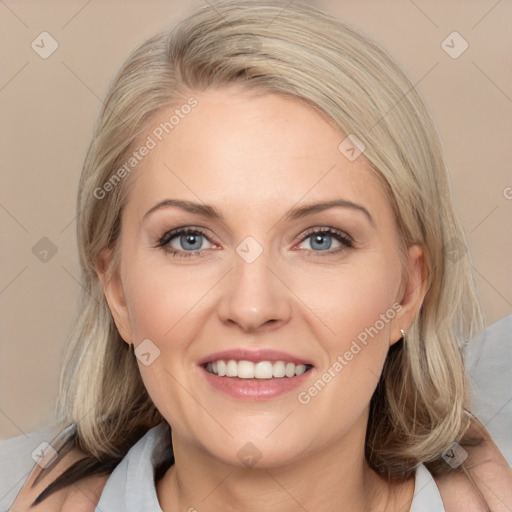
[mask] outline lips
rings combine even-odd
[[[205,366],[199,366],[200,373],[208,384],[211,389],[236,399],[247,400],[255,400],[259,401],[272,399],[290,393],[300,387],[305,386],[308,381],[315,378],[315,370],[311,367],[303,373],[292,377],[272,378],[247,378],[219,376],[206,370]]]
[[[207,382],[216,390],[236,398],[246,400],[267,400],[290,392],[303,384],[313,373],[314,367],[310,360],[288,353],[271,349],[248,350],[244,349],[236,349],[213,353],[199,361],[199,367]]]

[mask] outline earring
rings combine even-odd
[[[402,338],[405,343],[406,340],[405,338],[406,334],[406,333],[404,329],[400,329],[401,335],[402,333]]]

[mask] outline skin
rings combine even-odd
[[[363,155],[351,162],[337,148],[346,136],[304,103],[274,94],[257,95],[226,89],[195,94],[199,105],[152,151],[133,180],[122,217],[120,269],[105,286],[106,297],[123,340],[136,345],[149,338],[161,352],[149,367],[139,363],[141,374],[151,398],[172,427],[176,461],[156,488],[163,510],[218,510],[228,503],[236,510],[294,511],[299,503],[308,510],[383,510],[411,504],[413,481],[393,489],[368,468],[363,455],[369,403],[390,345],[401,338],[400,328],[407,330],[419,308],[425,294],[423,253],[419,246],[410,247],[408,269],[403,268],[399,258],[399,240],[390,202]],[[317,396],[305,405],[298,402],[296,391],[270,400],[249,401],[232,398],[213,389],[202,374],[197,361],[215,351],[234,348],[273,348],[308,358],[314,365],[303,391],[347,351],[358,334],[373,324],[396,303],[402,308]],[[169,230],[184,226],[201,227],[207,234],[197,242],[203,256],[173,257],[155,244]],[[368,210],[374,224],[360,210],[334,207],[291,222],[284,217],[292,207],[340,198],[356,203]],[[169,198],[208,203],[222,212],[223,222],[167,206],[143,217],[156,203]],[[305,230],[326,227],[338,228],[354,240],[352,248],[329,236],[314,248]],[[250,235],[263,247],[263,253],[250,265],[236,253],[237,246]],[[263,454],[256,467],[246,468],[236,453],[250,441]],[[179,235],[169,245],[184,252],[191,246],[181,244]]]

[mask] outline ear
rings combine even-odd
[[[397,300],[402,308],[398,311],[393,320],[390,336],[390,346],[402,338],[401,328],[407,332],[414,320],[420,309],[427,291],[428,272],[423,248],[418,244],[413,244],[408,251],[408,261],[402,276],[402,282]]]
[[[123,340],[129,344],[133,344],[133,339],[129,311],[126,302],[118,264],[110,275],[107,271],[114,255],[112,248],[106,248],[101,251],[96,260],[95,266],[98,277],[102,285],[105,296],[110,310],[119,333]]]

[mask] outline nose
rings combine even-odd
[[[252,334],[262,331],[274,330],[287,324],[291,317],[293,293],[285,286],[283,276],[279,276],[279,271],[269,266],[271,262],[264,251],[256,260],[249,263],[237,254],[234,257],[234,267],[223,281],[222,295],[218,307],[218,316],[224,324],[237,327],[245,333]]]

